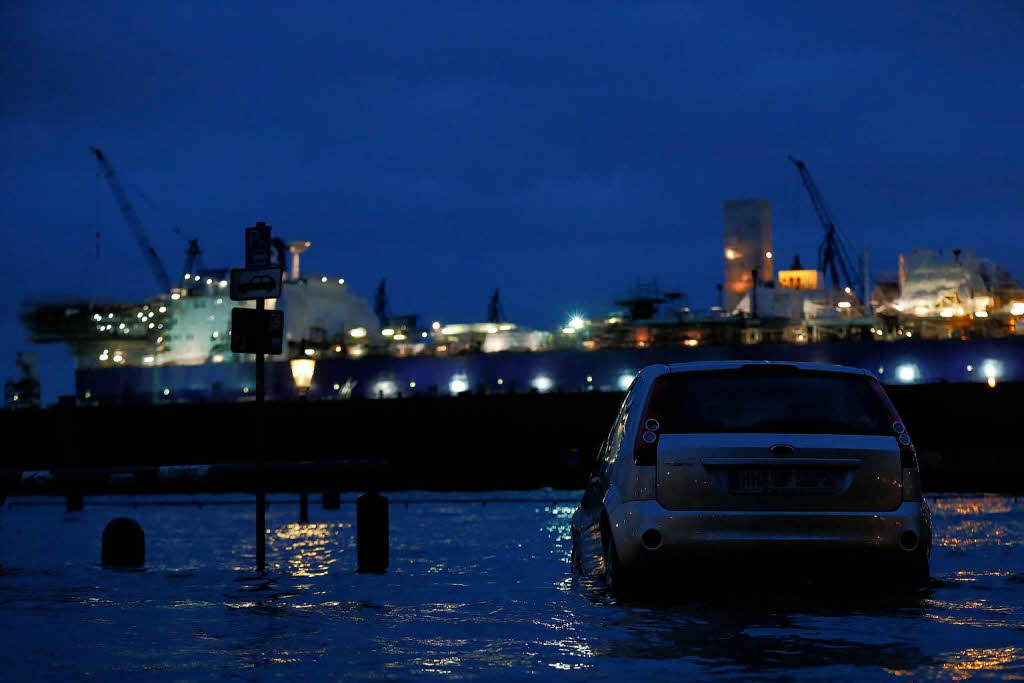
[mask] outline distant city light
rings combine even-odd
[[[966,367],[966,371],[968,372],[972,372],[974,368],[973,369],[973,365],[969,364]]]
[[[157,310],[161,313],[165,313],[167,309],[166,308],[165,306],[162,306]]]
[[[393,337],[396,341],[403,341],[407,339],[407,335],[400,333],[395,333]]]
[[[593,378],[591,375],[587,375],[586,379],[587,383],[591,383],[593,382]]]
[[[945,308],[940,311],[940,317],[945,318],[951,318],[954,314],[953,310],[949,308]]]
[[[569,326],[571,327],[565,327],[562,329],[562,333],[568,335],[573,335],[576,333],[577,329],[573,327]]]
[[[992,359],[987,359],[982,362],[980,369],[983,376],[987,379],[997,379],[1003,375],[1002,363]]]
[[[541,393],[547,392],[552,388],[553,384],[552,380],[549,377],[541,375],[534,378],[531,383],[531,386]]]
[[[339,391],[341,387],[342,386],[338,383],[334,383],[333,385],[333,389],[336,391]]]
[[[316,352],[314,348],[305,348],[303,353],[307,356],[311,356],[315,355]]]
[[[438,321],[434,321],[432,324],[432,329],[435,330],[439,330],[441,327],[441,323]]]
[[[998,379],[994,376],[989,376],[986,381],[987,385],[991,388],[995,388],[997,384]]]
[[[491,334],[497,333],[498,332],[498,328],[494,326],[491,326],[487,328],[487,332]]]
[[[115,317],[113,313],[108,313],[108,319]]]
[[[452,335],[456,333],[456,328],[452,326],[446,326],[440,330],[442,334],[447,335]]]
[[[168,396],[170,393],[170,389],[166,387],[163,390],[163,394],[164,396]]]
[[[459,394],[469,390],[469,384],[465,375],[455,375],[449,383],[449,391],[453,394]]]
[[[426,338],[429,336],[428,332],[424,331],[421,334],[421,338]]]
[[[121,354],[117,354],[113,356],[112,360],[117,363],[123,362],[124,358]]]
[[[188,280],[191,278],[191,274],[189,273],[185,273],[184,275],[184,279]]]
[[[1011,302],[1010,309],[1010,313],[1016,316],[1020,316],[1024,315],[1024,302],[1019,302],[1015,301]]]
[[[883,330],[879,329],[875,331],[877,336],[882,336],[884,335]]]
[[[694,339],[690,338],[692,339],[687,339],[683,342],[685,346],[693,347],[698,345],[698,343],[699,343],[697,339]]]
[[[381,334],[384,336],[392,336],[395,334],[395,330],[392,328],[385,328],[381,330]]]
[[[617,380],[617,384],[618,388],[622,391],[628,390],[634,379],[635,375],[628,373],[624,373],[619,376]]]
[[[912,332],[908,331],[907,331],[905,336],[908,338],[912,337],[913,336]]]
[[[102,316],[98,314],[94,314],[93,319],[94,317],[94,320],[98,321],[102,320]]]
[[[351,329],[349,333],[353,338],[362,338],[366,336],[367,332],[365,328],[361,327]]]
[[[343,278],[339,278],[338,280],[338,284],[341,285],[342,285],[345,283],[345,279]]]
[[[509,324],[503,324],[499,326],[499,330],[502,331],[508,331],[512,329],[513,329],[513,325]]]
[[[321,279],[322,284],[323,283],[326,283],[328,280],[329,279],[325,276],[324,275]]]
[[[837,303],[838,308],[843,309],[845,309],[850,308],[852,304],[848,301],[841,301]]]
[[[411,388],[415,388],[417,385],[415,381],[410,381],[409,383],[409,387]]]
[[[896,367],[896,375],[898,380],[904,383],[910,383],[916,381],[919,376],[919,371],[916,365],[910,364],[902,364]]]
[[[219,287],[223,288],[227,286],[228,285],[228,281],[224,280],[222,280],[218,282],[219,286]]]
[[[504,381],[502,377],[501,379],[500,376],[497,380],[497,384],[499,385],[503,385]]]
[[[773,252],[769,251],[768,250],[765,254],[766,258],[769,259],[773,258]]]
[[[585,322],[581,315],[575,315],[571,317],[569,322],[569,326],[578,330],[584,328]]]
[[[208,285],[212,285],[213,283],[213,282],[212,278],[207,278],[206,283]]]
[[[176,292],[171,294],[171,299],[174,300],[179,300],[180,298],[180,294]]]
[[[988,312],[984,310],[980,310],[975,312],[975,316],[979,318],[987,318],[988,316]]]
[[[878,369],[878,374],[884,374],[884,366],[879,366]]]

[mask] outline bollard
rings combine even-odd
[[[108,567],[140,567],[144,565],[145,559],[145,540],[144,533],[141,527],[135,520],[128,518],[116,518],[109,523],[104,530],[102,540],[102,565]]]
[[[80,511],[84,509],[84,502],[82,494],[78,493],[70,493],[66,495],[66,511],[70,512],[75,511]]]
[[[385,573],[389,563],[389,519],[388,498],[371,491],[359,497],[356,502],[357,508],[357,571],[361,573]]]
[[[305,524],[309,522],[309,518],[308,493],[303,491],[300,495],[300,509],[299,520],[300,524]]]
[[[340,491],[325,491],[322,495],[322,505],[324,510],[336,510],[340,509]]]

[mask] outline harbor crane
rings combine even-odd
[[[836,224],[825,203],[822,195],[803,161],[790,156],[786,157],[796,166],[813,205],[819,220],[825,232],[825,236],[818,250],[818,270],[831,280],[833,289],[840,290],[854,287],[856,282],[851,259],[846,247],[846,241]],[[865,301],[869,292],[861,292],[860,301]]]
[[[115,197],[120,209],[131,229],[147,263],[162,290],[167,293],[172,287],[165,268],[145,232],[142,222],[127,196],[112,166],[99,148],[91,147],[92,151],[101,167],[103,174]]]

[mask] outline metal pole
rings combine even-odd
[[[257,493],[257,537],[256,541],[257,565],[257,572],[263,574],[266,568],[266,496],[262,480],[263,451],[260,449],[257,461],[260,470],[259,477],[259,487]],[[258,429],[262,432],[264,421],[263,410],[265,399],[264,353],[259,351],[256,355],[256,384]],[[265,311],[265,301],[258,298],[256,306],[258,311]]]
[[[305,524],[309,522],[308,501],[308,492],[300,492],[300,511],[299,520],[301,524]]]

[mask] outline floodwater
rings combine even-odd
[[[0,665],[4,680],[87,677],[100,680],[331,677],[419,679],[537,677],[583,680],[619,678],[860,680],[899,677],[939,679],[1024,678],[1024,500],[992,496],[932,497],[936,533],[931,587],[916,595],[875,598],[851,594],[841,584],[811,595],[734,596],[726,586],[701,591],[699,599],[663,605],[620,603],[605,593],[600,579],[573,577],[569,572],[569,524],[575,492],[540,491],[524,493],[467,496],[401,493],[391,499],[424,501],[391,505],[392,567],[386,575],[355,574],[354,505],[328,512],[311,503],[311,525],[299,526],[294,497],[273,497],[268,516],[268,577],[254,577],[254,513],[252,500],[236,496],[114,498],[86,499],[85,511],[67,514],[58,500],[10,499],[0,509]],[[134,517],[147,534],[147,567],[141,571],[104,570],[98,566],[102,528],[118,515]]]

